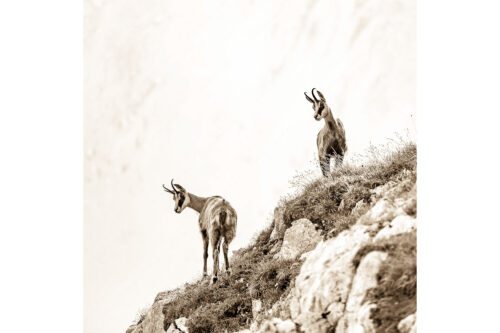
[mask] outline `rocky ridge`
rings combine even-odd
[[[246,312],[246,319],[240,322],[240,326],[247,327],[238,333],[275,332],[401,332],[416,332],[416,243],[416,168],[404,168],[396,172],[391,180],[370,189],[364,198],[354,203],[348,203],[350,197],[344,196],[336,206],[339,211],[350,205],[347,218],[352,222],[337,233],[322,227],[329,221],[318,221],[304,217],[288,222],[291,213],[283,206],[276,208],[272,227],[267,237],[267,246],[263,254],[272,256],[271,262],[278,267],[280,262],[298,264],[301,268],[274,303],[268,304],[262,299],[263,295],[250,287],[246,297],[251,297],[250,308],[246,310],[243,300],[234,312],[225,314],[238,316]],[[160,293],[139,322],[128,329],[127,333],[193,332],[220,331],[213,328],[205,330],[191,323],[191,315],[168,321],[165,314],[183,292],[183,288],[172,291]],[[386,289],[386,285],[403,285],[398,290]],[[249,285],[243,276],[235,282]],[[387,308],[396,304],[400,305],[397,312]],[[224,329],[220,332],[236,332],[237,330]],[[252,249],[241,257],[250,256]],[[343,193],[351,193],[348,187]]]

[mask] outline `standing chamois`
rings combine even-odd
[[[199,213],[199,226],[203,241],[203,247],[204,251],[203,256],[204,263],[203,268],[203,276],[207,276],[207,270],[208,244],[211,243],[213,252],[213,270],[212,283],[216,283],[219,269],[219,257],[221,241],[224,239],[223,248],[226,272],[230,275],[230,270],[228,256],[228,246],[235,236],[237,223],[237,214],[233,207],[223,198],[219,196],[214,196],[206,198],[197,196],[186,191],[182,186],[173,183],[173,178],[171,184],[172,190],[163,185],[164,190],[172,195],[175,202],[174,212],[181,213],[187,206]]]
[[[320,166],[323,176],[327,177],[330,171],[330,159],[333,155],[335,159],[335,166],[342,164],[344,156],[347,151],[345,132],[343,125],[340,119],[335,119],[332,114],[330,107],[328,106],[324,97],[320,91],[316,90],[320,100],[317,99],[314,93],[315,88],[313,88],[311,92],[314,100],[308,96],[306,92],[304,92],[306,99],[313,104],[314,117],[318,122],[321,118],[325,120],[325,125],[319,132],[317,136],[317,143]]]

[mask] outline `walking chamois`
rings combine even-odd
[[[172,190],[163,185],[164,190],[172,195],[175,202],[174,212],[181,213],[187,206],[199,213],[199,226],[203,241],[203,259],[204,263],[203,268],[203,277],[207,276],[207,267],[208,247],[209,241],[212,245],[213,269],[213,273],[211,282],[216,283],[219,269],[219,255],[221,242],[224,238],[223,249],[226,272],[230,275],[230,269],[228,257],[228,246],[235,236],[237,223],[237,214],[233,207],[223,198],[219,196],[213,196],[206,198],[197,196],[186,191],[182,186],[173,183],[173,178],[171,184]]]
[[[330,107],[327,105],[326,100],[321,92],[314,87],[311,92],[314,100],[308,96],[306,92],[303,92],[307,100],[313,104],[314,117],[318,122],[321,118],[325,120],[325,125],[319,132],[317,136],[317,143],[320,166],[323,176],[327,177],[330,171],[330,157],[334,157],[336,166],[342,164],[344,156],[347,150],[345,131],[342,123],[339,119],[335,119],[332,114]],[[320,99],[318,100],[314,93],[315,89]]]

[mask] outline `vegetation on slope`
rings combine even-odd
[[[377,277],[378,281],[378,285],[370,290],[367,295],[367,300],[377,305],[371,312],[371,318],[375,326],[377,332],[381,333],[398,332],[397,327],[398,323],[407,316],[416,312],[417,265],[416,260],[416,232],[412,232],[394,236],[388,239],[366,246],[358,251],[353,263],[357,267],[363,256],[372,251],[382,251],[388,253],[388,258],[381,267]]]
[[[166,305],[163,310],[165,317],[164,321],[165,329],[176,319],[180,317],[189,317],[187,325],[191,332],[214,332],[235,331],[244,327],[248,327],[252,318],[252,298],[259,298],[267,309],[279,299],[281,295],[289,289],[291,283],[299,271],[300,266],[288,261],[275,261],[268,252],[270,234],[272,230],[269,226],[266,230],[262,231],[251,245],[236,252],[232,259],[232,274],[228,276],[223,275],[215,285],[209,285],[208,280],[187,285],[184,293],[173,302]]]
[[[248,247],[235,252],[232,258],[232,276],[223,275],[215,285],[209,285],[207,280],[186,285],[185,291],[175,300],[163,307],[165,329],[178,317],[188,317],[187,326],[191,332],[228,332],[240,330],[249,326],[252,319],[252,299],[260,299],[265,309],[269,309],[275,302],[288,293],[300,269],[301,261],[279,261],[274,259],[270,251],[277,241],[270,242],[272,224],[258,235]],[[349,214],[360,200],[369,204],[373,189],[390,181],[397,181],[401,179],[402,173],[410,171],[412,184],[416,181],[416,145],[411,143],[400,145],[397,150],[387,154],[375,150],[371,153],[370,162],[360,166],[345,165],[333,170],[331,178],[315,180],[306,185],[294,196],[283,200],[280,204],[284,211],[284,221],[288,228],[295,219],[308,218],[320,229],[324,231],[325,238],[333,237],[356,221],[356,217]],[[391,254],[402,250],[401,258],[393,254],[381,270],[381,284],[371,292],[370,297],[381,307],[372,316],[380,329],[393,326],[393,320],[412,310],[410,305],[396,313],[392,302],[411,300],[412,285],[408,286],[415,277],[410,263],[405,262],[407,253],[413,254],[410,243],[404,243],[399,247],[398,239],[393,239],[394,243],[378,244],[386,247]],[[409,273],[410,281],[400,281],[397,276],[401,272]],[[389,318],[392,311],[393,317]],[[401,296],[401,285],[403,292]]]
[[[292,222],[300,218],[307,218],[327,233],[328,237],[333,237],[353,224],[357,217],[350,214],[356,203],[362,200],[367,204],[373,194],[372,190],[391,181],[399,181],[404,170],[412,172],[412,183],[416,182],[416,144],[403,144],[395,151],[386,155],[378,150],[372,149],[369,163],[359,166],[352,166],[346,165],[333,171],[330,180],[318,179],[306,185],[301,194],[282,203],[285,208],[284,218],[286,225],[290,226]]]

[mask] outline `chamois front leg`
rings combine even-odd
[[[203,277],[205,278],[207,275],[207,267],[208,249],[209,241],[208,236],[206,230],[204,230],[200,233],[202,233],[203,241]]]
[[[218,282],[217,281],[218,277],[219,263],[219,256],[221,239],[220,235],[217,231],[212,235],[213,261],[213,270],[212,283]]]
[[[328,176],[330,172],[330,155],[326,154],[319,154],[319,161],[321,170],[324,177],[328,177]]]

